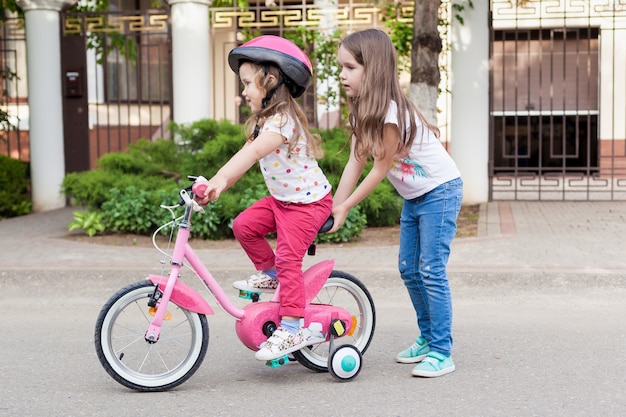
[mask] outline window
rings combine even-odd
[[[537,172],[549,171],[554,168],[573,170],[580,168],[593,170],[598,167],[597,134],[598,96],[598,28],[562,28],[558,29],[495,31],[492,46],[492,101],[491,105],[494,141],[493,167],[496,172],[508,171],[512,168]]]

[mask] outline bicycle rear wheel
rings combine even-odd
[[[324,304],[338,306],[345,309],[351,314],[354,327],[349,333],[336,340],[337,343],[354,345],[363,355],[368,348],[374,333],[376,318],[375,308],[370,293],[358,279],[347,273],[340,271],[332,271],[329,278],[316,297],[311,303],[316,304]],[[309,369],[319,372],[327,372],[330,347],[330,341],[306,347],[293,353],[296,360]]]
[[[142,281],[124,287],[111,297],[103,307],[97,319],[95,329],[95,346],[98,358],[109,375],[120,384],[139,391],[164,391],[180,385],[191,377],[198,369],[206,354],[209,338],[208,323],[205,315],[192,312],[170,302],[163,323],[158,342],[150,343],[145,340],[145,333],[151,321],[153,312],[147,303],[155,290],[155,285],[150,281]]]

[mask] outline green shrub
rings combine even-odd
[[[334,179],[333,184],[337,185],[344,167],[348,161],[350,148],[349,135],[344,129],[335,128],[326,130],[315,130],[314,132],[320,135],[322,140],[322,144],[324,149],[324,157],[318,161],[321,168],[328,177]]]
[[[166,178],[159,176],[150,176],[120,173],[120,171],[97,169],[89,171],[70,173],[65,176],[62,183],[62,189],[64,193],[71,201],[72,205],[84,206],[93,209],[99,209],[102,205],[111,198],[111,190],[115,188],[119,190],[134,186],[144,189],[151,190],[170,187],[176,183],[171,179]]]
[[[380,227],[393,226],[399,224],[401,211],[404,200],[399,196],[395,189],[386,178],[376,187],[368,197],[361,202],[360,206],[367,219],[368,227]]]
[[[168,212],[159,206],[163,203],[159,198],[166,192],[162,189],[155,192],[150,192],[143,189],[138,189],[134,186],[130,186],[123,189],[114,188],[110,190],[110,198],[102,204],[101,209],[102,220],[107,230],[111,232],[141,234],[146,235],[151,233],[160,225],[167,222],[168,218]]]
[[[71,231],[82,229],[88,236],[92,237],[99,233],[103,232],[106,228],[101,219],[102,216],[100,212],[93,212],[75,211],[73,214],[74,220],[68,224],[68,230]]]
[[[226,228],[219,218],[219,214],[221,207],[221,201],[216,202],[212,202],[205,207],[204,213],[194,213],[192,220],[192,225],[191,236],[194,237],[207,240],[217,240],[232,236],[230,228]]]
[[[104,155],[97,161],[98,169],[65,175],[62,186],[63,191],[73,204],[86,207],[91,211],[100,212],[102,221],[108,232],[150,234],[160,225],[170,220],[168,211],[161,209],[159,204],[172,205],[178,201],[177,191],[183,186],[189,185],[186,175],[202,175],[210,179],[246,142],[242,126],[226,121],[217,121],[207,119],[185,126],[172,123],[168,126],[175,140],[159,139],[155,141],[142,140],[129,146],[126,151]],[[243,210],[268,193],[259,168],[255,165],[221,196],[219,202],[208,205],[204,214],[196,212],[194,219],[193,236],[205,239],[219,239],[232,236],[231,222]],[[402,201],[390,184],[386,180],[356,208],[352,210],[340,231],[331,235],[320,235],[318,242],[346,242],[359,236],[364,226],[387,226],[397,223]],[[316,130],[322,137],[325,156],[319,163],[335,189],[338,184],[344,167],[349,157],[349,135],[344,129]],[[371,162],[364,171],[364,176],[371,167]]]
[[[176,186],[149,191],[130,186],[122,190],[112,188],[110,199],[103,204],[100,212],[100,216],[107,231],[117,233],[128,233],[144,235],[152,234],[157,228],[173,219],[170,211],[161,207],[161,205],[170,206],[176,205],[179,200],[178,193],[180,187]],[[223,237],[218,231],[219,219],[218,215],[220,202],[209,204],[205,213],[194,213],[193,220],[192,237],[204,239],[218,239]],[[177,217],[183,214],[183,207],[174,208],[174,213]],[[167,235],[171,229],[165,228],[160,232]]]
[[[29,190],[29,180],[27,174],[28,164],[22,161],[10,158],[0,154],[0,218],[7,218],[29,214],[32,210],[32,205]]]
[[[226,120],[219,121],[211,119],[204,119],[192,123],[188,126],[178,124],[171,122],[168,127],[173,136],[177,142],[183,144],[186,148],[186,150],[192,153],[202,150],[207,142],[214,142],[218,140],[218,136],[237,138],[239,139],[239,144],[236,149],[237,150],[242,146],[245,140],[244,127]]]

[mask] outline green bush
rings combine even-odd
[[[68,230],[71,231],[81,229],[90,237],[94,236],[98,233],[104,232],[106,228],[101,219],[102,216],[100,212],[94,212],[74,211],[73,216],[74,220],[68,224]]]
[[[403,199],[399,196],[389,181],[386,179],[374,189],[370,195],[361,202],[360,206],[367,219],[367,222],[370,227],[382,227],[391,226],[399,224],[400,215],[403,203]]]
[[[0,218],[7,218],[29,214],[32,210],[32,205],[29,190],[29,180],[27,174],[28,164],[22,161],[10,158],[0,154]]]
[[[186,175],[202,175],[210,179],[245,143],[245,135],[242,126],[226,121],[216,121],[207,119],[185,126],[171,123],[169,127],[175,140],[158,139],[154,141],[142,140],[129,146],[126,151],[104,155],[97,161],[98,169],[66,175],[62,185],[65,195],[70,198],[73,205],[79,205],[100,213],[100,218],[108,232],[146,234],[152,233],[158,226],[170,220],[168,211],[160,208],[160,204],[173,205],[178,201],[178,189],[189,184]],[[198,212],[194,216],[193,236],[206,239],[219,239],[232,236],[231,223],[240,212],[268,193],[258,166],[254,166],[220,197],[219,202],[208,205],[204,214]],[[349,214],[345,224],[336,234],[318,236],[318,242],[346,242],[359,236],[364,226],[387,226],[398,222],[402,200],[386,180],[377,189]],[[325,156],[319,163],[335,189],[349,156],[349,135],[345,130],[337,128],[329,130],[318,130],[323,142]],[[363,174],[369,172],[370,164]]]
[[[143,139],[138,142],[131,144],[124,153],[111,153],[103,155],[97,162],[98,166],[105,171],[114,171],[119,173],[146,176],[153,176],[172,177],[176,178],[178,166],[179,150],[176,144],[172,140],[159,139],[155,141],[148,141]]]
[[[243,144],[245,140],[245,134],[242,125],[234,124],[226,120],[219,121],[211,119],[202,119],[187,126],[178,124],[171,122],[168,127],[172,135],[178,143],[183,144],[187,151],[195,152],[202,150],[207,142],[215,142],[220,135],[227,137],[238,138],[239,144],[235,151],[239,149]]]
[[[172,214],[160,205],[171,206],[178,202],[177,193],[180,188],[176,186],[157,190],[149,191],[130,186],[122,190],[115,188],[111,190],[110,199],[103,204],[100,212],[100,218],[107,231],[117,233],[130,233],[144,235],[151,234],[160,226],[172,220]],[[195,214],[193,222],[192,236],[204,239],[215,238],[215,234],[219,220],[215,212],[219,205],[218,203],[212,203],[206,215]],[[176,216],[183,214],[183,208],[174,211]],[[162,234],[169,233],[169,229],[163,229]]]
[[[123,189],[113,188],[110,192],[110,198],[102,204],[101,208],[102,220],[107,231],[124,233],[145,234],[149,234],[155,230],[158,226],[168,221],[168,212],[160,207],[164,202],[162,197],[167,194],[167,190],[160,189],[155,192],[139,189],[134,186],[130,186]],[[170,188],[170,191],[175,191]]]
[[[83,206],[93,209],[98,209],[107,201],[111,199],[111,191],[116,188],[119,190],[134,186],[142,189],[151,190],[156,190],[170,187],[177,183],[171,179],[165,178],[158,176],[151,176],[131,174],[126,174],[113,170],[96,169],[89,171],[69,173],[65,176],[62,183],[62,189],[64,193],[71,201],[72,205]]]

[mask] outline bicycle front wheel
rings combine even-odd
[[[332,271],[328,279],[312,303],[332,305],[344,308],[351,314],[353,323],[350,332],[338,339],[338,343],[351,345],[355,347],[364,355],[372,339],[375,327],[376,315],[372,297],[364,285],[355,277],[347,273],[339,271]],[[306,347],[293,353],[296,360],[309,369],[319,372],[328,372],[328,360],[330,348],[330,343],[326,342]]]
[[[209,338],[208,323],[205,315],[192,312],[170,302],[163,323],[158,342],[150,343],[145,340],[145,333],[152,319],[153,311],[147,303],[154,292],[156,286],[150,281],[142,281],[124,287],[111,297],[103,307],[96,321],[95,334],[95,346],[98,358],[109,375],[120,384],[139,391],[164,391],[180,385],[191,377],[198,369],[206,354]]]

